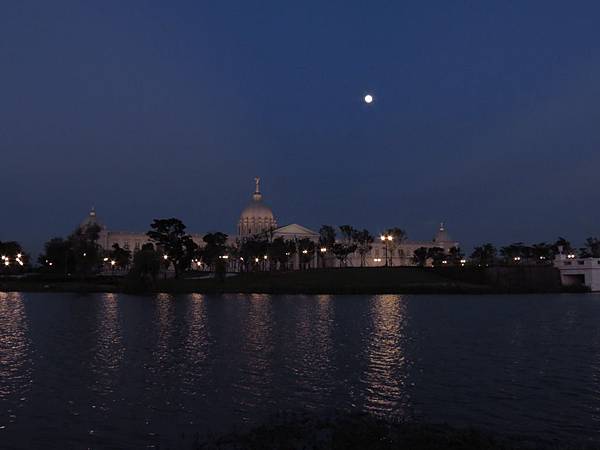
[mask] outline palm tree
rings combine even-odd
[[[497,256],[497,251],[495,247],[491,243],[487,243],[480,246],[474,248],[474,250],[471,255],[470,258],[480,266],[490,266],[494,264]]]

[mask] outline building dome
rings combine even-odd
[[[452,242],[452,240],[450,236],[446,230],[445,231],[444,223],[442,222],[434,238],[434,242],[437,243],[448,243]]]
[[[255,178],[256,187],[250,203],[245,207],[240,216],[238,224],[238,234],[242,237],[250,236],[264,232],[277,227],[276,221],[272,210],[262,202],[262,194],[260,193],[259,186],[260,178]]]
[[[80,227],[82,228],[86,228],[90,226],[95,225],[99,226],[101,229],[105,227],[103,225],[98,218],[94,207],[93,206],[87,217],[81,222]]]

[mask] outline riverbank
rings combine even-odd
[[[497,268],[475,269],[470,268],[452,269],[440,269],[413,267],[389,267],[385,268],[339,268],[283,272],[255,272],[230,274],[222,280],[206,273],[191,273],[179,279],[160,279],[153,283],[145,283],[128,277],[102,276],[83,278],[54,277],[46,275],[0,279],[0,291],[49,292],[120,292],[131,293],[158,292],[181,293],[258,293],[281,294],[472,294],[561,292],[561,286],[557,283],[551,268]]]

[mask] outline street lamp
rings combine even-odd
[[[393,236],[388,234],[389,235],[381,235],[380,237],[381,241],[385,243],[385,264],[386,268],[389,264],[388,251],[388,244],[393,240]]]

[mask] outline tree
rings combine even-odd
[[[136,252],[133,258],[133,264],[129,275],[144,280],[150,279],[151,281],[155,282],[160,270],[161,260],[161,256],[155,249],[154,245],[150,243],[147,243],[142,246],[140,250]]]
[[[102,250],[98,243],[99,235],[101,228],[96,224],[90,224],[90,225],[79,227],[70,235],[68,239],[70,250],[67,254],[72,261],[74,272],[81,275],[88,275],[98,272],[101,266]],[[69,261],[64,265],[68,268]]]
[[[39,256],[38,261],[40,265],[50,272],[65,274],[71,273],[73,270],[74,260],[72,253],[71,245],[70,241],[56,236],[44,244],[44,252]]]
[[[353,238],[355,231],[355,230],[352,226],[348,225],[340,225],[339,228],[342,235],[343,240],[348,244],[352,244]]]
[[[342,242],[335,242],[332,247],[332,251],[335,256],[339,261],[340,268],[344,264],[346,264],[348,256],[356,250],[357,246],[353,244],[349,244]]]
[[[494,264],[497,256],[497,251],[495,247],[491,243],[487,243],[482,245],[475,248],[470,257],[474,262],[480,266],[490,266]]]
[[[590,237],[586,239],[585,245],[585,249],[584,247],[586,257],[600,258],[600,240],[595,237]]]
[[[531,246],[531,254],[535,260],[539,263],[550,262],[553,256],[552,246],[544,242],[540,242],[542,243],[535,244]]]
[[[278,237],[273,240],[270,245],[269,252],[269,256],[271,261],[276,264],[278,263],[280,269],[287,269],[289,261],[296,251],[296,243],[290,240],[286,240],[282,237]]]
[[[114,265],[122,269],[126,269],[129,265],[131,260],[131,251],[127,249],[121,248],[118,243],[113,244],[112,249],[109,253],[108,258],[116,263]]]
[[[444,248],[436,247],[431,247],[430,249],[429,247],[427,254],[427,258],[432,260],[432,264],[435,266],[438,266],[442,264],[442,261],[447,259],[446,255],[443,249]]]
[[[265,262],[268,257],[270,245],[267,239],[257,236],[253,236],[242,241],[239,252],[241,258],[243,258],[243,264],[246,270],[250,268],[257,270],[265,266]]]
[[[371,245],[374,241],[374,237],[370,234],[368,230],[364,229],[362,231],[354,230],[352,240],[356,243],[357,249],[361,259],[361,267],[364,267],[367,254],[371,251],[373,245]]]
[[[503,257],[506,263],[510,264],[519,263],[520,261],[529,259],[533,253],[532,249],[521,242],[517,242],[501,248],[500,253]]]
[[[394,227],[386,230],[384,234],[388,236],[392,236],[392,241],[386,241],[389,253],[390,258],[389,259],[389,263],[392,267],[393,265],[394,254],[396,250],[406,238],[406,232],[398,227]]]
[[[353,240],[355,230],[352,226],[348,225],[340,225],[339,228],[343,239],[339,242],[335,242],[332,246],[332,250],[334,254],[339,261],[340,266],[347,264],[347,260],[349,255],[353,253],[357,250],[357,246]]]
[[[9,272],[11,273],[20,272],[29,267],[29,255],[27,255],[20,244],[15,241],[0,242],[0,253],[1,257],[0,264],[0,272]]]
[[[424,247],[420,247],[414,250],[412,259],[414,263],[422,267],[425,267],[427,263],[428,255],[429,253],[428,248]]]
[[[315,248],[315,243],[311,240],[307,238],[303,238],[298,241],[297,245],[298,249],[298,253],[301,265],[306,268],[308,266],[309,266],[314,256]]]
[[[574,253],[574,251],[569,241],[562,237],[559,237],[557,240],[551,247],[554,255],[563,254],[570,254]]]
[[[460,249],[459,247],[454,246],[449,249],[447,257],[447,260],[450,265],[457,266],[461,265],[464,260],[464,254]]]
[[[227,240],[228,236],[226,234],[219,232],[206,234],[202,239],[206,243],[204,247],[199,250],[200,257],[205,264],[214,269],[215,265],[219,260],[223,256],[227,254]]]
[[[197,246],[193,241],[190,235],[185,232],[186,227],[179,219],[173,218],[168,219],[155,219],[151,225],[152,230],[147,232],[148,237],[159,246],[162,251],[167,257],[166,264],[172,264],[175,272],[175,278],[178,278],[181,273],[189,267],[194,256],[197,251]]]
[[[327,225],[322,225],[319,231],[319,245],[327,249],[332,248],[336,240],[336,233],[334,227]]]

